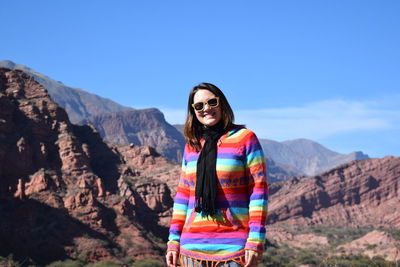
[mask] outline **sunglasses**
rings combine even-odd
[[[206,103],[210,108],[213,108],[218,107],[219,103],[219,97],[214,97],[209,99],[204,102],[199,102],[192,104],[192,107],[197,111],[203,111]]]

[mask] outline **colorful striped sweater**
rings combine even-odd
[[[196,213],[194,209],[195,201],[195,191],[197,160],[200,153],[195,151],[192,147],[186,144],[183,158],[181,175],[174,203],[168,246],[168,250],[177,250],[181,255],[192,258],[210,261],[219,261],[235,259],[244,255],[246,249],[263,251],[266,233],[265,228],[267,214],[268,194],[268,188],[266,176],[266,166],[262,148],[255,134],[246,128],[237,128],[221,137],[218,143],[216,168],[218,180],[217,199],[217,214],[213,216],[204,216],[200,213]]]

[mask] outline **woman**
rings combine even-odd
[[[267,211],[268,188],[266,177],[266,167],[263,152],[256,135],[251,131],[242,126],[233,124],[234,114],[226,98],[220,89],[211,83],[202,83],[193,88],[189,96],[187,117],[184,132],[187,141],[184,152],[181,175],[175,199],[166,258],[169,267],[177,266],[179,261],[182,266],[218,266],[222,264],[229,266],[254,266],[262,255],[265,238],[265,227]]]

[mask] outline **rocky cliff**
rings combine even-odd
[[[79,122],[79,124],[90,124],[94,125],[104,139],[114,144],[123,145],[133,144],[142,146],[146,145],[154,147],[159,154],[175,162],[181,162],[182,158],[185,141],[181,133],[165,121],[164,115],[158,110],[153,108],[151,109],[137,110],[109,113],[95,116],[91,116]]]
[[[119,147],[105,143],[95,129],[87,125],[81,126],[71,124],[66,112],[50,98],[46,89],[22,71],[0,68],[0,209],[1,213],[0,228],[0,257],[12,254],[21,259],[31,259],[40,265],[64,258],[76,258],[80,255],[87,255],[91,261],[106,259],[122,260],[126,257],[162,257],[172,203],[172,193],[169,187],[177,183],[179,168],[162,158],[150,147],[125,146]]]
[[[103,138],[112,143],[118,145],[127,145],[131,143],[143,146],[153,146],[163,156],[175,162],[180,162],[182,158],[182,150],[185,141],[181,133],[165,121],[164,115],[158,110],[153,108],[139,110],[123,106],[113,101],[85,91],[81,89],[67,86],[61,82],[57,81],[26,66],[6,60],[0,62],[0,67],[22,70],[33,78],[47,89],[50,96],[55,102],[65,109],[71,122],[79,124],[90,123],[96,127]]]
[[[391,156],[380,159],[368,159],[355,161],[345,164],[319,175],[309,178],[294,178],[284,182],[274,183],[270,187],[269,223],[275,225],[289,224],[294,225],[324,225],[390,227],[400,227],[400,194],[399,190],[400,178],[400,158]]]

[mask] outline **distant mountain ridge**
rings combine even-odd
[[[81,89],[67,86],[60,82],[38,72],[26,66],[7,60],[0,61],[0,67],[11,69],[16,69],[21,70],[30,75],[38,82],[47,89],[52,99],[67,111],[69,117],[72,123],[76,123],[87,117],[104,113],[121,111],[134,110],[133,108],[123,106],[109,99],[101,97],[97,95],[89,93]]]
[[[328,149],[320,144],[314,141],[302,138],[280,142],[267,139],[260,139],[260,142],[264,150],[265,154],[272,158],[277,163],[289,165],[298,170],[303,174],[310,176],[318,174],[345,163],[355,160],[365,159],[369,158],[367,155],[359,151],[346,154],[341,154]]]
[[[179,162],[181,160],[184,143],[183,136],[165,120],[164,116],[159,110],[152,108],[140,110],[123,106],[109,99],[101,97],[97,95],[89,93],[81,89],[65,86],[63,83],[50,78],[26,66],[18,64],[8,60],[0,61],[0,67],[21,70],[31,76],[47,89],[52,99],[67,111],[69,117],[71,122],[76,124],[91,123],[99,132],[104,139],[112,143],[120,145],[127,145],[131,143],[141,146],[149,145],[155,148],[159,154],[175,162]]]

